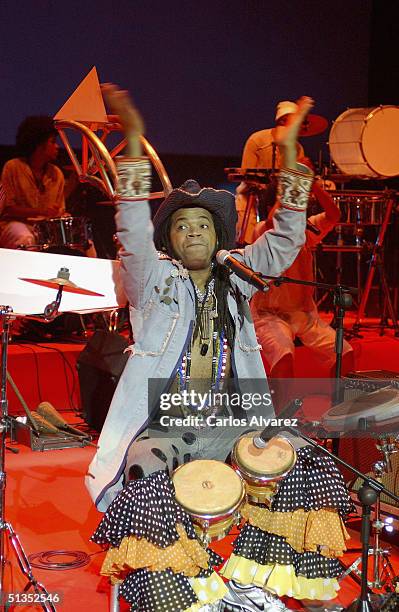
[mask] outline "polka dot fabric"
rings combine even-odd
[[[318,578],[326,578],[335,577],[342,573],[342,567],[337,559],[331,559],[324,556],[317,552],[310,552],[298,553],[287,543],[283,537],[267,533],[258,528],[246,524],[234,544],[234,555],[240,556],[257,562],[262,565],[277,564],[287,566],[293,566],[296,575],[301,575],[309,579]],[[226,577],[238,579],[238,576],[231,576],[225,571],[228,567],[229,561],[222,573]]]
[[[166,472],[158,471],[143,479],[135,481],[129,481],[109,507],[91,539],[98,544],[109,544],[114,547],[118,547],[121,543],[123,538],[133,535],[139,538],[144,538],[149,542],[161,547],[166,547],[176,542],[179,536],[175,526],[178,522],[183,525],[189,538],[196,538],[193,526],[190,517],[177,503],[174,496],[174,489],[172,481]]]
[[[272,510],[282,512],[292,512],[300,508],[306,511],[332,508],[338,511],[340,515],[344,517],[355,509],[348,493],[342,476],[335,464],[329,457],[316,451],[310,445],[297,450],[297,461],[295,467],[285,479],[281,481],[279,489],[272,502]]]
[[[297,576],[304,580],[329,579],[337,577],[342,571],[339,561],[325,555],[334,552],[323,547],[323,527],[318,520],[322,518],[322,511],[329,511],[343,518],[354,509],[340,472],[330,458],[320,454],[308,445],[298,450],[296,465],[289,475],[281,481],[277,494],[272,499],[270,511],[268,518],[269,530],[265,531],[259,527],[246,523],[233,545],[233,553],[221,572],[225,578],[232,578],[240,582],[239,573],[247,567],[248,560],[254,562],[254,571],[261,571],[262,567],[269,566],[269,574],[273,567],[291,567]],[[313,544],[318,541],[320,545],[312,545],[312,550],[304,550],[301,542],[302,538],[293,538],[301,551],[297,552],[282,535],[276,535],[282,524],[285,528],[287,523],[283,519],[284,513],[295,513],[299,510],[312,514],[313,524]],[[306,590],[306,585],[300,591]]]
[[[160,562],[160,556],[165,559],[169,556],[171,564],[181,563],[181,555],[175,559],[173,554],[174,546],[180,539],[181,544],[188,537],[186,544],[196,558],[198,555],[189,540],[195,540],[195,544],[201,549],[204,558],[199,561],[203,569],[197,568],[197,578],[206,578],[212,575],[213,567],[221,564],[224,560],[211,550],[205,551],[199,545],[191,519],[175,500],[173,483],[166,472],[158,471],[145,478],[135,481],[129,481],[109,507],[92,538],[97,544],[107,544],[114,548],[109,552],[112,568],[106,568],[105,573],[115,578],[119,574],[123,581],[119,588],[119,594],[131,604],[131,610],[140,610],[140,612],[176,612],[185,610],[198,603],[198,599],[188,577],[181,573],[173,572],[169,567],[161,571],[152,571],[148,568]],[[124,577],[122,569],[128,569],[129,565],[124,558],[118,556],[120,546],[124,547],[133,535],[145,545],[144,540],[154,546],[154,554],[147,560],[148,567],[137,569]],[[192,562],[188,555],[187,574],[193,574]],[[204,569],[205,556],[208,560]],[[162,555],[158,549],[165,549]],[[181,538],[183,529],[185,538]],[[152,550],[149,545],[147,552]]]
[[[119,593],[125,600],[131,604],[131,610],[143,612],[176,612],[185,610],[198,601],[197,597],[188,579],[181,574],[175,574],[169,570],[161,572],[149,572],[145,570],[139,570],[128,575],[119,589]]]

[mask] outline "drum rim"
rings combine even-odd
[[[381,408],[384,404],[373,406],[365,408],[360,412],[356,413],[335,415],[327,413],[334,411],[334,407],[330,408],[325,415],[323,420],[326,426],[330,428],[331,431],[336,431],[336,429],[332,429],[338,427],[344,431],[352,431],[354,426],[357,431],[359,424],[359,420],[363,418],[367,419],[374,416],[376,425],[381,426],[388,425],[393,419],[398,418],[399,414],[387,416],[375,410],[377,408]],[[397,403],[395,403],[395,397],[393,397],[385,403],[388,410],[393,409]],[[366,395],[377,394],[379,391],[391,388],[392,387],[386,386],[366,394]]]
[[[262,432],[252,432],[249,434],[244,434],[237,439],[232,450],[231,457],[232,465],[237,473],[243,478],[257,485],[265,484],[271,482],[278,482],[287,476],[292,471],[296,464],[297,460],[297,453],[292,443],[287,436],[281,435],[276,436],[288,442],[293,452],[293,461],[291,466],[282,472],[272,475],[265,476],[258,472],[250,472],[249,469],[241,465],[238,455],[238,449],[240,441],[244,438],[253,437]]]

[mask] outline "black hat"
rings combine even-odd
[[[235,201],[233,194],[226,190],[219,190],[207,187],[202,189],[196,180],[190,179],[178,188],[173,189],[161,204],[156,213],[153,220],[154,228],[154,241],[156,246],[160,251],[163,246],[161,243],[161,235],[162,229],[169,218],[174,212],[182,208],[192,208],[197,207],[205,209],[218,218],[224,227],[228,238],[228,244],[224,247],[228,249],[234,248],[235,244],[237,216]]]

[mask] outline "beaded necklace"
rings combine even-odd
[[[198,304],[196,315],[200,317],[199,326],[200,342],[201,344],[200,353],[204,358],[208,352],[210,337],[212,335],[212,361],[211,380],[210,391],[217,391],[221,388],[226,369],[228,344],[224,330],[219,335],[216,330],[210,331],[212,321],[217,318],[217,299],[214,293],[215,279],[212,277],[203,293],[193,282]],[[193,339],[191,339],[178,369],[178,391],[189,390],[190,382],[192,350]],[[210,300],[211,304],[206,305]]]
[[[222,388],[224,378],[225,378],[227,358],[228,343],[224,331],[219,335],[215,330],[212,334],[212,369],[210,390],[217,392]],[[186,353],[183,355],[181,363],[178,369],[178,391],[188,391],[190,386],[192,343],[190,341]]]

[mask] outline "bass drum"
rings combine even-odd
[[[349,109],[340,115],[333,124],[329,137],[329,148],[331,157],[341,172],[348,175],[364,176],[370,178],[386,178],[399,175],[399,106],[380,106],[375,108],[365,108]]]

